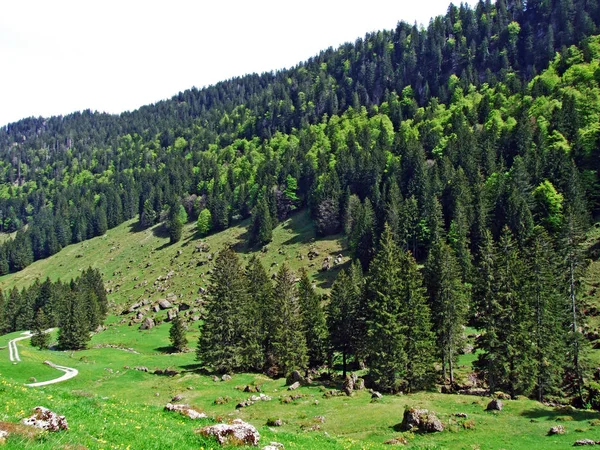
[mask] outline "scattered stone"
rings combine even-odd
[[[316,416],[313,418],[315,422],[321,423],[325,423],[325,417],[323,416]]]
[[[215,376],[213,376],[212,380],[214,381],[212,382],[216,382],[220,381],[219,377]]]
[[[261,392],[258,396],[256,395],[252,395],[249,399],[249,401],[255,402],[258,401],[271,401],[272,399],[272,398],[262,393]]]
[[[167,322],[174,320],[177,315],[177,311],[173,309],[169,309],[167,313]]]
[[[440,432],[444,430],[443,424],[434,413],[430,412],[426,409],[408,408],[404,412],[404,416],[401,425],[401,429],[406,431],[417,430],[423,432]]]
[[[345,395],[344,394],[342,391],[335,389],[331,389],[333,390],[326,391],[323,395],[323,397],[328,398]]]
[[[301,375],[299,371],[295,370],[287,377],[286,382],[287,385],[293,385],[294,383],[305,384],[306,382],[305,378]]]
[[[149,372],[149,369],[147,367],[143,366],[137,366],[139,367],[134,367],[134,370],[145,372]]]
[[[229,403],[231,400],[232,399],[228,396],[224,397],[219,397],[215,399],[213,403],[216,405],[221,405]]]
[[[147,330],[152,329],[155,325],[155,324],[154,320],[150,318],[146,318],[140,327],[141,330]]]
[[[248,406],[250,406],[254,404],[254,403],[255,402],[248,400],[240,402],[236,405],[236,409],[239,409],[244,408]]]
[[[183,398],[184,397],[180,394],[177,394],[179,395],[175,395],[172,399],[172,402],[177,402],[182,400]]]
[[[160,299],[158,302],[160,309],[168,309],[172,307],[172,304],[166,299]]]
[[[283,423],[282,419],[278,418],[279,419],[268,419],[267,422],[267,426],[275,427],[279,427],[283,425]]]
[[[575,446],[579,446],[596,445],[596,443],[594,440],[590,439],[580,439],[582,440],[578,440],[572,445]]]
[[[226,374],[225,374],[221,377],[221,381],[226,382],[226,381],[230,381],[232,378],[230,375]]]
[[[0,443],[3,443],[4,441],[9,435],[8,431],[0,430]]]
[[[181,414],[188,417],[193,420],[207,418],[206,414],[199,411],[187,404],[177,405],[171,403],[167,403],[164,408],[165,410],[170,411],[177,411]]]
[[[487,411],[502,411],[503,407],[503,403],[501,400],[497,399],[492,399],[488,404],[486,408]]]
[[[455,413],[454,416],[460,418],[468,418],[468,414],[466,413]]]
[[[408,440],[407,439],[403,437],[398,437],[400,438],[394,438],[386,441],[382,444],[389,445],[404,445],[408,444]]]
[[[296,382],[295,382],[291,385],[288,387],[288,391],[290,391],[298,389],[300,387],[300,383],[298,381]]]
[[[276,442],[270,442],[270,444],[266,446],[263,447],[262,450],[284,450],[284,445],[280,443]]]
[[[348,375],[347,374],[343,384],[342,390],[347,396],[351,396],[353,392],[354,388],[354,381],[352,377]]]
[[[565,429],[564,426],[560,425],[551,427],[547,434],[549,435],[554,435],[559,434],[561,435],[565,433]]]
[[[215,437],[219,443],[219,444],[224,445],[232,443],[257,446],[259,442],[260,436],[255,427],[239,419],[234,419],[231,424],[218,424],[205,427],[199,430],[199,433],[207,437]]]
[[[30,377],[28,381],[31,383],[33,383],[37,382],[37,379],[34,377]]]
[[[354,390],[364,390],[365,388],[365,383],[364,379],[360,378],[357,378],[354,385]]]
[[[28,418],[23,419],[22,422],[24,425],[31,426],[52,432],[56,432],[62,430],[68,430],[68,424],[64,416],[60,416],[45,407],[38,406],[33,409],[33,415]]]
[[[383,395],[380,393],[376,391],[373,391],[371,397],[372,399],[376,399],[377,400],[383,398]]]
[[[258,387],[250,385],[246,385],[243,390],[243,392],[249,393],[253,393],[260,392],[260,390]]]

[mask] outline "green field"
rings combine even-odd
[[[22,363],[9,363],[7,344],[9,340],[20,336],[20,332],[0,337],[0,421],[15,423],[26,417],[33,406],[46,406],[67,417],[70,431],[29,437],[17,432],[3,446],[8,449],[170,449],[218,448],[216,443],[199,436],[193,431],[203,425],[239,417],[255,425],[261,434],[261,443],[280,442],[288,449],[336,449],[389,448],[385,441],[402,435],[407,439],[407,448],[491,449],[529,449],[568,448],[578,439],[589,438],[600,441],[600,414],[594,411],[558,410],[528,399],[507,400],[503,412],[486,412],[487,398],[426,392],[409,395],[388,396],[374,403],[368,391],[357,392],[351,397],[325,398],[323,394],[339,384],[317,382],[292,393],[287,392],[284,379],[273,380],[259,374],[239,374],[229,381],[213,381],[212,375],[199,372],[193,351],[199,334],[197,322],[191,323],[188,332],[190,352],[170,354],[167,323],[144,332],[120,315],[124,307],[141,298],[157,299],[171,291],[193,301],[199,287],[204,286],[210,263],[198,267],[197,262],[207,257],[207,253],[195,251],[199,240],[190,224],[181,243],[169,246],[159,227],[137,232],[135,221],[130,221],[98,238],[66,248],[52,258],[34,263],[23,271],[0,279],[2,290],[25,286],[39,276],[65,280],[78,275],[79,269],[91,265],[103,269],[113,307],[105,330],[93,336],[88,349],[76,352],[42,351],[32,348],[27,339],[18,343]],[[322,290],[329,287],[336,270],[320,273],[321,262],[326,255],[346,254],[340,237],[315,241],[314,231],[305,213],[299,213],[274,231],[274,240],[266,252],[247,249],[243,242],[245,223],[204,239],[213,252],[227,243],[236,245],[244,259],[256,251],[271,273],[285,261],[295,270],[305,266]],[[446,431],[433,435],[401,433],[399,427],[405,406],[423,407],[435,411],[446,426]],[[163,411],[163,407],[176,394],[211,417],[196,422],[177,414]],[[78,369],[80,375],[66,382],[39,388],[25,388],[23,383],[52,379],[62,374],[43,364],[44,360]],[[247,385],[258,385],[272,400],[236,410],[236,404],[252,395],[241,391]],[[171,270],[175,271],[166,292],[149,291],[156,278]],[[462,355],[458,372],[463,378],[470,372],[474,354]],[[566,435],[546,436],[550,426],[565,425]],[[269,418],[282,418],[284,425],[275,429],[266,425]],[[170,369],[179,372],[174,376],[154,375],[154,369]],[[312,262],[305,256],[312,247],[321,254]],[[214,404],[218,397],[231,398],[226,404]],[[457,412],[468,413],[468,419],[455,418]],[[149,373],[134,369],[140,366],[148,367]],[[303,396],[292,401],[289,396],[297,393]],[[589,294],[588,301],[593,302],[596,294]],[[324,417],[324,424],[316,420],[318,416]],[[147,286],[138,286],[144,280],[148,280]],[[466,335],[476,331],[468,328]]]

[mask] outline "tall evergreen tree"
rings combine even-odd
[[[252,310],[249,317],[253,320],[254,324],[257,328],[258,336],[262,351],[263,359],[262,363],[265,364],[265,359],[272,362],[272,341],[271,332],[274,322],[274,317],[276,313],[273,303],[273,286],[264,267],[257,256],[253,255],[246,268],[245,276],[247,283],[247,290]]]
[[[206,367],[221,372],[232,372],[238,369],[243,365],[242,350],[242,337],[239,322],[239,305],[247,303],[247,292],[242,268],[238,257],[232,248],[225,248],[218,254],[210,281],[206,307],[206,316],[202,326],[197,349],[197,359]]]
[[[63,312],[60,317],[60,327],[58,337],[58,345],[60,349],[74,350],[85,349],[91,337],[89,330],[89,325],[83,300],[80,293],[76,292],[73,285],[71,291],[67,292],[63,302]]]
[[[48,322],[45,314],[43,309],[39,309],[36,313],[34,321],[33,332],[31,339],[31,345],[40,349],[40,350],[47,349],[49,345],[50,337],[46,330],[48,327]]]
[[[273,221],[266,198],[262,197],[259,201],[253,212],[252,223],[250,233],[250,244],[263,245],[268,244],[272,239]]]
[[[305,269],[303,268],[300,273],[301,276],[298,288],[304,330],[308,352],[308,359],[309,367],[318,367],[325,363],[327,355],[327,327],[324,313],[320,298],[316,292],[311,282]]]
[[[398,258],[399,250],[395,243],[390,228],[386,225],[382,236],[379,250],[375,256],[368,274],[366,291],[367,299],[366,336],[368,340],[368,361],[371,377],[378,388],[385,391],[394,391],[399,387],[398,378],[402,379],[407,375],[405,370],[407,359],[405,337],[406,329],[402,321],[402,292],[405,288],[405,282]]]
[[[182,352],[186,348],[188,341],[186,335],[186,327],[184,322],[178,314],[172,321],[170,330],[169,331],[169,336],[172,347],[178,352]]]
[[[275,312],[273,323],[272,337],[273,355],[281,374],[286,375],[295,370],[306,368],[308,361],[306,339],[303,331],[302,316],[299,297],[294,275],[286,264],[283,264],[277,274],[273,298]]]
[[[434,326],[437,336],[437,346],[440,353],[442,364],[442,373],[444,381],[449,374],[450,385],[454,385],[454,369],[463,341],[463,327],[466,323],[468,308],[467,292],[463,283],[459,264],[453,251],[444,240],[440,239],[430,251],[425,268],[425,277]]]

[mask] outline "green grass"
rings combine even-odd
[[[17,435],[8,439],[5,449],[111,449],[201,449],[218,448],[214,441],[208,441],[193,433],[198,426],[239,417],[255,425],[262,435],[261,444],[276,441],[285,444],[286,449],[384,449],[383,441],[403,435],[409,440],[407,448],[490,449],[546,449],[570,447],[576,439],[587,438],[600,440],[600,426],[591,425],[600,415],[590,411],[559,412],[528,399],[505,401],[505,410],[497,414],[483,411],[489,399],[431,392],[386,397],[373,404],[368,392],[358,392],[352,397],[323,398],[323,392],[334,387],[317,384],[299,389],[303,397],[290,403],[279,401],[289,395],[282,379],[273,380],[259,374],[238,374],[229,382],[214,382],[211,375],[199,373],[193,350],[199,334],[197,323],[192,323],[188,331],[190,352],[170,354],[167,324],[163,323],[151,330],[141,331],[138,324],[129,326],[129,316],[118,315],[124,307],[141,298],[157,299],[171,292],[183,295],[184,300],[194,300],[198,286],[204,286],[209,263],[200,267],[195,262],[206,258],[206,253],[195,252],[197,240],[192,224],[185,229],[183,241],[170,247],[159,228],[137,231],[133,220],[108,232],[105,236],[66,248],[52,258],[37,262],[23,271],[0,279],[2,289],[30,284],[37,275],[66,280],[79,274],[79,269],[90,265],[101,268],[113,292],[108,296],[114,306],[105,331],[94,335],[87,350],[72,352],[33,349],[27,339],[18,343],[22,362],[15,365],[8,361],[7,342],[21,333],[0,337],[0,421],[15,423],[26,417],[35,405],[46,406],[67,417],[70,431],[27,438]],[[345,253],[340,236],[324,240],[315,240],[314,230],[306,214],[301,212],[275,230],[274,239],[266,253],[246,248],[244,243],[245,223],[206,238],[212,252],[229,243],[235,245],[245,260],[255,252],[272,274],[285,261],[295,270],[305,266],[322,291],[329,287],[336,271],[318,272],[324,256]],[[436,412],[448,429],[442,433],[431,435],[401,433],[398,429],[405,406],[425,407]],[[176,394],[209,415],[210,419],[197,422],[163,410],[164,405]],[[40,382],[63,374],[43,364],[44,360],[79,369],[79,376],[65,382],[40,388],[24,388],[33,376]],[[246,384],[258,384],[273,400],[237,410],[234,405],[252,395],[241,391]],[[471,353],[460,356],[456,377],[463,380],[470,373],[476,354]],[[165,293],[147,290],[158,276],[166,274],[170,269],[176,272]],[[138,365],[150,370],[170,368],[180,372],[173,378],[134,370]],[[568,432],[563,436],[546,436],[548,429],[556,424],[563,424]],[[453,417],[455,412],[466,412],[475,427],[467,430],[461,425],[465,420]],[[269,418],[282,418],[285,424],[278,429],[265,426]],[[315,423],[314,416],[325,416],[318,431],[306,431]],[[305,257],[312,246],[321,254],[317,260],[310,261]],[[231,397],[229,404],[216,405],[213,401],[219,397]],[[587,297],[590,302],[598,302],[593,293]],[[138,286],[142,280],[148,280],[148,286]],[[467,329],[466,335],[476,334],[476,330]],[[590,286],[599,279],[591,277]]]

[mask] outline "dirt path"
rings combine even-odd
[[[33,387],[38,387],[61,382],[71,379],[78,375],[78,370],[73,368],[54,364],[49,361],[45,361],[44,363],[57,370],[64,372],[64,375],[51,380],[26,384],[24,386]],[[22,332],[22,336],[9,341],[8,345],[10,361],[16,364],[21,361],[16,343],[18,341],[28,339],[32,337],[31,331]],[[46,333],[53,331],[53,329],[48,329]]]

